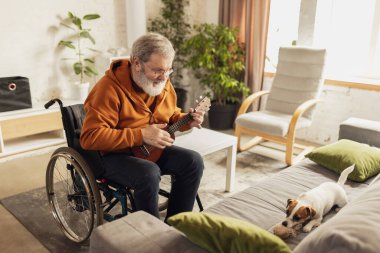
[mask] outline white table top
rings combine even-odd
[[[204,128],[200,129],[194,128],[192,131],[186,134],[176,137],[174,144],[181,147],[194,150],[198,152],[203,156],[231,146],[236,145],[237,141],[237,137],[212,130]]]

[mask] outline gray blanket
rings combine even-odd
[[[245,220],[255,224],[267,230],[271,230],[274,225],[283,221],[285,217],[287,199],[292,198],[296,198],[299,194],[315,187],[324,182],[333,181],[337,181],[339,175],[326,169],[307,159],[298,164],[288,168],[268,178],[249,188],[226,199],[206,210],[208,212],[220,214]],[[356,198],[369,184],[370,180],[364,183],[358,183],[351,181],[347,181],[344,187],[350,200]],[[300,233],[297,237],[286,240],[292,250],[309,233]],[[324,223],[336,214],[333,210],[323,220]]]

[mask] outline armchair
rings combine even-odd
[[[282,47],[279,51],[279,59],[276,74],[270,91],[260,91],[253,94],[244,100],[239,110],[235,123],[235,134],[238,139],[238,151],[244,151],[265,140],[287,145],[286,146],[285,161],[289,166],[297,162],[303,158],[304,154],[310,151],[313,147],[305,146],[295,143],[295,136],[296,130],[310,126],[312,122],[313,107],[318,103],[324,80],[323,73],[326,51],[325,49],[317,49],[302,47]],[[268,98],[265,110],[247,112],[252,103],[264,95],[268,95]],[[244,144],[240,143],[242,135],[256,136]],[[294,146],[303,150],[293,159],[293,153]]]

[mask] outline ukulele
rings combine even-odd
[[[163,151],[164,150],[147,144],[142,144],[144,145],[134,147],[131,149],[134,156],[140,158],[155,162],[159,159]],[[169,126],[165,129],[170,135],[174,140],[175,136],[174,133],[191,121],[193,119],[190,113],[188,113],[188,114],[179,120],[175,123]],[[194,112],[200,111],[202,112],[206,112],[208,111],[211,104],[210,103],[210,99],[207,97],[203,97],[205,98],[200,97],[201,101],[195,101],[198,103],[195,107]]]

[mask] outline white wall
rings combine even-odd
[[[357,117],[371,120],[380,121],[380,114],[377,113],[380,106],[380,92],[342,87],[326,85],[321,95],[321,98],[323,102],[318,105],[315,112],[313,124],[310,129],[300,133],[299,137],[316,143],[325,144],[336,141],[338,137],[339,127],[339,123],[340,123],[350,117]]]
[[[100,19],[89,22],[91,26],[93,35],[97,42],[94,47],[104,52],[113,47],[120,47],[126,43],[124,11],[124,0],[111,1],[101,0],[68,0],[62,1],[40,0],[36,1],[20,0],[9,1],[5,0],[0,0],[0,31],[1,35],[0,44],[1,55],[0,62],[0,77],[19,75],[28,77],[30,81],[33,102],[43,101],[55,96],[66,97],[71,96],[69,92],[70,84],[77,78],[71,69],[71,63],[61,60],[62,57],[70,57],[70,50],[66,49],[62,50],[57,49],[57,43],[69,34],[69,30],[59,25],[62,18],[66,17],[68,10],[80,16],[89,13],[97,13],[101,15]],[[108,62],[105,57],[106,52],[98,57],[98,70],[103,73],[105,66]]]
[[[96,59],[99,72],[102,75],[108,66],[111,54],[107,52],[110,48],[119,49],[127,46],[127,35],[126,0],[37,0],[33,1],[27,0],[0,0],[0,50],[1,54],[0,63],[0,77],[19,75],[25,76],[30,79],[31,90],[33,103],[38,102],[43,102],[53,97],[70,98],[72,83],[78,80],[71,68],[71,62],[62,60],[62,58],[71,56],[71,50],[65,49],[57,49],[57,43],[71,32],[60,24],[60,20],[66,17],[68,10],[80,16],[90,13],[97,13],[101,15],[100,19],[88,22],[92,29],[92,33],[97,43],[94,47],[102,52]],[[191,21],[196,23],[207,22],[217,22],[218,12],[218,0],[191,0],[189,8],[189,16]],[[146,19],[158,16],[161,2],[156,0],[146,0]],[[92,85],[96,82],[95,78],[89,80]]]

